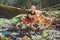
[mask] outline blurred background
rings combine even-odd
[[[60,5],[57,4],[60,4],[60,0],[0,0],[0,4],[11,6],[12,6],[20,8],[30,8],[31,5],[34,5],[38,8],[36,9],[46,8],[51,6],[58,5],[55,7],[59,6],[60,6]]]

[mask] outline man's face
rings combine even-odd
[[[31,7],[31,11],[35,11],[36,8],[35,7]]]

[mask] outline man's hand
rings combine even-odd
[[[27,15],[30,17],[28,18],[32,18],[32,15],[31,14]]]

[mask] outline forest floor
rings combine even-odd
[[[47,30],[42,30],[38,31],[40,30],[36,31],[32,31],[32,29],[30,28],[26,28],[30,31],[26,32],[26,29],[24,29],[25,24],[20,21],[21,16],[25,16],[27,15],[21,13],[26,13],[25,10],[23,10],[19,8],[13,7],[9,7],[4,5],[0,5],[0,11],[1,9],[0,13],[2,16],[0,18],[0,28],[1,26],[3,30],[1,30],[1,31],[4,36],[5,37],[0,38],[3,40],[17,40],[22,38],[22,40],[58,40],[59,39],[60,40],[60,10],[58,10],[46,11],[44,15],[47,17],[52,17],[52,16],[56,17],[56,21],[55,19],[53,26],[54,24],[54,26],[53,30],[49,30],[45,29]],[[30,34],[31,31],[32,34]],[[23,29],[22,27],[23,25]],[[28,36],[27,37],[27,35],[28,35]],[[27,38],[29,39],[26,39]]]

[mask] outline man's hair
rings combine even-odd
[[[31,7],[32,9],[32,7],[36,8],[33,4]]]

